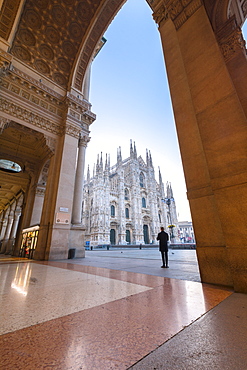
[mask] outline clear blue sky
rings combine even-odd
[[[103,160],[108,152],[112,166],[116,163],[117,155],[117,148],[121,146],[123,159],[129,156],[130,139],[135,141],[138,155],[146,160],[146,148],[151,151],[157,180],[159,165],[164,183],[171,182],[176,203],[179,220],[191,220],[189,205],[187,200],[185,183],[176,133],[165,69],[163,55],[158,28],[152,18],[152,12],[145,0],[128,0],[113,21],[104,36],[108,40],[95,59],[92,66],[90,97],[93,112],[97,114],[97,119],[91,126],[90,141],[87,148],[86,157],[86,170],[89,163],[92,176],[93,166],[97,159],[97,154],[103,153]]]

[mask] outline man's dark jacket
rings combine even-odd
[[[158,234],[157,239],[158,241],[159,239],[159,250],[162,251],[168,251],[168,245],[167,243],[169,239],[169,235],[164,231],[162,231]]]

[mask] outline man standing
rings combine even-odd
[[[159,249],[161,253],[163,265],[160,267],[164,268],[168,268],[168,243],[167,243],[169,239],[169,234],[164,231],[164,227],[161,227],[161,231],[162,232],[158,233],[157,240],[159,240]]]

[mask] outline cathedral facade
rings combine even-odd
[[[123,160],[121,153],[121,148],[118,148],[117,155],[117,162],[114,166],[110,166],[109,156],[106,156],[105,163],[103,163],[102,154],[98,157],[96,166],[91,178],[88,167],[87,178],[84,184],[84,190],[82,218],[82,222],[86,230],[85,238],[86,242],[92,246],[100,245],[149,244],[157,243],[156,238],[161,226],[164,226],[166,230],[170,233],[171,241],[176,243],[177,239],[177,224],[178,224],[175,201],[173,195],[171,184],[166,183],[166,189],[163,183],[161,174],[159,169],[159,182],[156,181],[154,168],[150,151],[146,151],[146,163],[141,156],[137,156],[136,146],[130,143],[130,156]]]

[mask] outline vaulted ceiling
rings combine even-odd
[[[85,72],[88,65],[93,56],[96,47],[110,22],[120,8],[126,0],[107,0],[103,1],[99,0],[25,0],[23,6],[19,22],[14,36],[11,42],[10,53],[24,63],[34,70],[48,78],[63,88],[68,88],[72,83],[77,89],[81,89]],[[12,27],[17,13],[20,0],[12,1],[4,1],[0,18],[0,36],[4,39],[8,40],[10,36]]]

